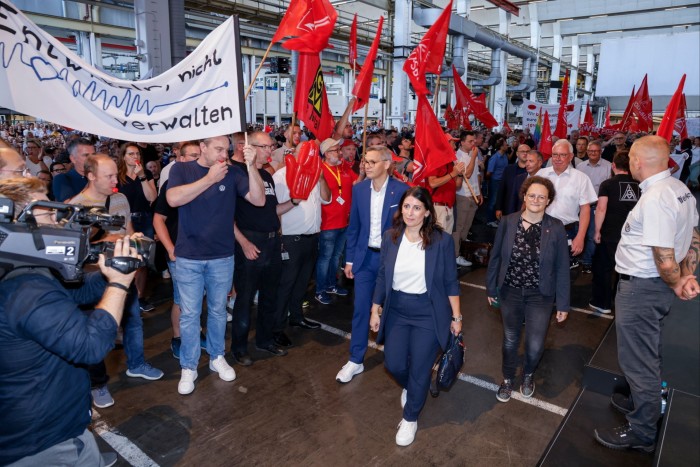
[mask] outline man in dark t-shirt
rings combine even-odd
[[[252,169],[247,175],[238,167],[232,167],[227,164],[229,143],[228,136],[205,138],[200,144],[201,156],[195,161],[175,164],[170,174],[166,197],[169,204],[178,208],[179,219],[177,241],[175,245],[181,306],[180,327],[181,337],[180,363],[182,370],[178,391],[182,395],[190,394],[194,389],[200,353],[199,328],[203,293],[207,292],[207,351],[210,356],[209,368],[218,374],[222,380],[231,381],[235,380],[235,372],[225,360],[226,299],[233,278],[235,241],[232,234],[237,196],[242,197],[257,206],[265,205],[265,190],[258,171]],[[250,166],[257,155],[254,147],[246,146],[244,150],[246,163]]]
[[[592,297],[590,303],[591,308],[602,313],[610,313],[617,281],[612,286],[612,277],[615,265],[615,253],[621,237],[621,231],[628,214],[635,206],[640,196],[639,183],[632,178],[629,172],[629,159],[627,151],[617,152],[614,158],[612,168],[615,175],[611,178],[602,182],[599,189],[598,200],[595,217],[595,226],[594,241],[598,246],[594,253],[592,266],[593,278]]]
[[[231,351],[236,362],[246,367],[253,363],[248,351],[248,336],[250,328],[251,309],[255,293],[259,291],[255,340],[257,349],[278,356],[285,356],[288,352],[282,348],[292,344],[287,337],[273,336],[273,327],[275,323],[276,293],[279,284],[281,269],[280,215],[292,208],[291,200],[278,205],[272,174],[262,168],[269,158],[274,147],[274,142],[265,132],[255,132],[248,136],[248,142],[256,151],[254,167],[247,167],[239,153],[234,152],[232,164],[244,171],[258,171],[265,189],[265,204],[260,207],[254,205],[238,194],[235,218],[235,261],[234,284],[236,291],[236,299],[233,309]]]

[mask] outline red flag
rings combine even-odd
[[[566,114],[566,110],[568,102],[570,72],[567,68],[562,86],[561,100],[560,100],[556,126],[554,135],[561,139],[565,139],[567,135],[568,126]]]
[[[609,128],[611,127],[610,116],[610,107],[609,104],[606,110],[605,120],[604,124],[604,128]]]
[[[443,118],[445,119],[447,127],[452,130],[458,130],[460,125],[450,104],[448,102]]]
[[[418,45],[411,53],[404,63],[403,69],[407,74],[416,94],[427,94],[428,91],[425,85],[425,76],[427,72],[439,75],[445,51],[447,32],[451,14],[452,0],[449,1],[443,12],[426,33]]]
[[[417,185],[441,167],[456,159],[455,152],[442,129],[425,94],[417,94],[418,102],[417,106],[414,147],[414,164],[413,183]]]
[[[686,119],[686,112],[687,108],[685,94],[683,94],[682,97],[681,104],[678,109],[678,113],[675,122],[674,129],[680,136],[682,140],[688,138],[688,135]]]
[[[351,67],[355,67],[357,60],[358,56],[357,49],[357,14],[355,13],[353,21],[351,27],[349,43],[349,60]]]
[[[679,84],[667,107],[659,127],[657,131],[657,135],[663,137],[669,142],[671,141],[673,131],[682,100],[684,83],[685,83],[686,75],[684,74],[681,79]]]
[[[543,155],[543,160],[546,161],[551,157],[553,144],[549,116],[547,111],[545,111],[543,122],[542,135],[541,137],[539,150]]]
[[[632,114],[632,109],[635,95],[635,86],[633,86],[633,89],[627,105],[620,122],[618,125],[618,129],[623,132],[627,132],[631,123],[630,120],[635,118]]]
[[[299,52],[297,81],[295,91],[293,111],[297,113],[298,117],[315,135],[321,141],[331,136],[335,123],[329,107],[320,60],[318,53]]]
[[[453,79],[455,87],[455,91],[457,98],[457,106],[464,106],[460,108],[467,110],[463,111],[462,120],[468,117],[469,113],[473,113],[477,119],[481,121],[487,128],[492,128],[498,126],[498,122],[489,111],[485,104],[485,94],[483,102],[481,96],[477,99],[466,85],[462,81],[456,69],[453,64]]]
[[[639,90],[636,94],[631,111],[637,116],[639,130],[647,132],[653,130],[653,124],[652,101],[649,95],[647,80],[647,75],[645,74]]]
[[[292,0],[276,32],[271,41],[275,43],[288,36],[295,36],[295,38],[287,40],[282,46],[288,49],[303,52],[319,52],[329,46],[328,41],[334,29],[338,14],[328,0]]]
[[[504,118],[502,128],[504,132],[505,130],[506,134],[508,134],[512,133],[512,130],[508,123],[506,119]]]
[[[593,134],[594,128],[594,123],[592,115],[590,108],[590,102],[587,102],[586,105],[584,120],[581,126],[580,132],[581,136],[589,136]]]
[[[365,60],[361,71],[355,83],[352,93],[356,98],[353,108],[353,113],[363,107],[368,103],[370,95],[370,90],[373,76],[374,66],[381,35],[384,17],[381,16],[378,23],[377,32],[367,56]]]

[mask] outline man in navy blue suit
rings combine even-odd
[[[362,162],[367,178],[353,187],[352,202],[349,225],[347,231],[345,276],[354,280],[354,310],[352,322],[352,335],[350,345],[350,358],[336,376],[336,380],[341,383],[347,383],[364,370],[363,362],[368,344],[368,339],[370,312],[379,265],[382,234],[391,227],[393,218],[403,194],[409,186],[389,176],[392,158],[390,150],[383,146],[370,146]]]

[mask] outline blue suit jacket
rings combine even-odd
[[[349,225],[346,232],[346,248],[345,259],[346,263],[353,263],[352,272],[356,273],[362,266],[368,247],[370,227],[371,180],[367,179],[353,186],[352,202]],[[391,227],[394,214],[397,210],[401,198],[409,186],[389,176],[382,211],[382,234]]]
[[[452,310],[448,297],[460,295],[456,264],[454,257],[454,243],[451,235],[441,232],[434,232],[429,246],[425,251],[425,274],[427,293],[432,303],[433,319],[437,339],[442,349],[446,348],[449,336],[452,314]],[[382,344],[384,337],[384,327],[387,315],[390,311],[390,306],[394,269],[400,244],[403,238],[403,233],[397,240],[395,245],[391,238],[392,231],[388,231],[383,236],[380,265],[375,288],[373,303],[383,305],[383,311],[377,341]]]
[[[563,225],[561,221],[545,213],[542,225],[542,231],[540,243],[539,274],[539,292],[546,296],[556,296],[557,311],[570,311],[570,271],[568,239]],[[493,297],[497,296],[497,288],[502,286],[508,269],[520,217],[520,212],[516,212],[502,218],[497,231],[487,271],[487,295]]]

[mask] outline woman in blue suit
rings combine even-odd
[[[401,402],[403,409],[403,417],[398,428],[396,443],[402,447],[413,443],[417,429],[417,418],[425,402],[430,384],[431,372],[438,350],[446,348],[450,331],[457,335],[462,329],[459,299],[459,291],[452,236],[444,231],[437,225],[433,203],[428,191],[421,187],[414,187],[406,191],[399,204],[401,211],[396,213],[392,228],[384,234],[381,246],[381,256],[371,312],[370,326],[373,331],[378,332],[378,343],[384,342],[385,367],[402,387]],[[384,310],[380,319],[379,312],[380,306]]]
[[[523,210],[504,217],[498,227],[487,272],[487,291],[489,304],[494,304],[500,296],[500,307],[504,331],[502,351],[503,356],[502,369],[504,379],[497,392],[497,400],[507,402],[511,396],[515,376],[519,361],[518,354],[522,329],[525,322],[525,358],[522,383],[520,389],[522,396],[529,399],[535,391],[534,373],[543,353],[546,334],[549,327],[553,306],[556,299],[556,322],[562,322],[568,317],[570,288],[569,250],[566,232],[561,221],[546,214],[545,210],[554,200],[555,190],[551,181],[542,177],[534,176],[525,180],[520,191],[525,206]]]

